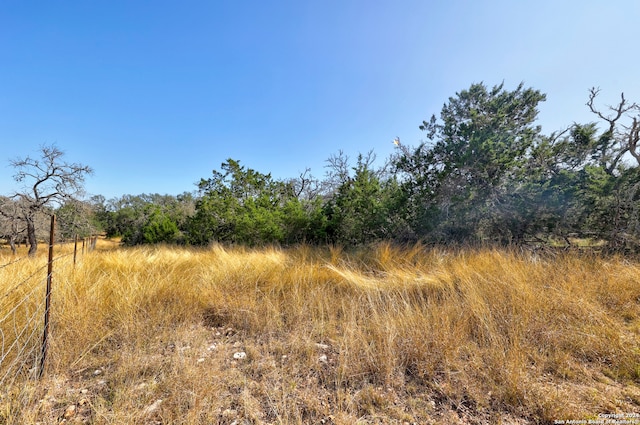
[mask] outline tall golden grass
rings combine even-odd
[[[0,423],[90,423],[235,424],[472,423],[551,423],[555,420],[596,418],[600,414],[640,412],[640,263],[619,257],[572,254],[537,256],[529,253],[491,249],[452,250],[383,244],[357,251],[303,246],[289,249],[212,246],[206,249],[159,247],[107,249],[107,241],[99,241],[98,250],[81,256],[74,269],[72,262],[61,260],[54,273],[51,347],[43,380],[20,379],[0,393]],[[0,297],[12,283],[44,261],[44,257],[0,269]],[[0,256],[0,265],[12,257]]]

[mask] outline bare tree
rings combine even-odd
[[[592,87],[589,92],[589,98],[587,105],[592,113],[596,115],[601,119],[608,123],[609,127],[600,139],[598,149],[601,164],[608,174],[612,174],[624,155],[628,152],[633,156],[640,166],[640,152],[637,151],[637,147],[640,137],[640,125],[638,121],[640,116],[631,116],[632,114],[640,112],[640,105],[628,102],[622,92],[621,98],[618,104],[614,106],[607,106],[609,113],[604,113],[595,106],[595,100],[601,90]],[[624,118],[631,118],[633,122],[629,125],[625,125],[618,122]]]
[[[295,197],[301,200],[310,201],[321,195],[323,192],[323,183],[312,175],[310,168],[306,168],[304,172],[300,173],[299,177],[288,179],[285,181],[291,188]]]
[[[325,166],[326,170],[325,175],[325,180],[327,184],[329,192],[332,193],[336,191],[338,187],[349,180],[350,176],[349,158],[341,149],[337,154],[333,154],[324,162],[328,163]]]
[[[41,157],[36,159],[29,157],[22,159],[11,160],[10,164],[16,171],[14,178],[15,182],[23,183],[22,189],[11,196],[13,200],[20,201],[23,207],[20,212],[21,217],[24,221],[29,245],[29,255],[34,256],[37,250],[36,225],[36,216],[48,208],[60,204],[66,200],[71,200],[82,194],[85,176],[92,173],[92,169],[86,165],[63,162],[64,153],[55,146],[41,146],[40,151]]]
[[[350,158],[340,149],[337,154],[332,154],[326,161],[325,170],[325,178],[323,182],[322,192],[327,196],[333,195],[338,189],[342,185],[353,179],[351,171],[356,171],[357,167],[350,165]],[[390,161],[386,161],[382,166],[376,169],[374,167],[377,157],[374,151],[370,150],[365,154],[359,154],[358,159],[358,164],[360,164],[372,172],[374,176],[380,179],[389,176],[390,170]]]
[[[0,237],[5,239],[9,244],[13,254],[15,255],[17,250],[16,244],[19,243],[26,233],[26,229],[23,221],[21,218],[21,213],[24,207],[17,201],[0,195]]]
[[[74,238],[75,236],[86,237],[95,235],[98,231],[92,219],[95,211],[92,205],[88,202],[75,199],[71,200],[66,200],[64,204],[56,210],[58,229],[57,233],[61,240],[68,240]]]

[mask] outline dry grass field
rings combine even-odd
[[[69,256],[58,261],[54,272],[51,338],[45,374],[40,381],[17,374],[0,388],[0,424],[72,423],[119,424],[549,424],[562,420],[594,420],[604,413],[631,414],[640,412],[640,263],[622,258],[570,253],[543,255],[488,249],[450,250],[418,247],[398,248],[384,244],[355,252],[307,247],[250,249],[215,246],[205,249],[166,247],[116,248],[101,240],[96,251],[80,256],[75,269]],[[30,290],[27,284],[7,295],[14,284],[44,265],[46,252],[0,270],[0,317]],[[21,321],[16,317],[1,323],[5,347]],[[3,247],[0,265],[14,258]]]

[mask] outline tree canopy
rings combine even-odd
[[[9,161],[11,165],[15,170],[14,180],[24,186],[9,197],[18,203],[19,209],[13,209],[9,212],[0,206],[0,210],[5,217],[14,217],[23,221],[29,246],[29,255],[35,255],[37,248],[36,225],[37,216],[49,208],[62,205],[66,201],[72,200],[82,194],[84,180],[87,175],[92,173],[92,169],[85,165],[63,161],[64,153],[55,146],[41,146],[39,158],[26,157]]]
[[[352,246],[388,239],[395,242],[525,244],[571,243],[576,238],[617,250],[638,250],[640,246],[640,151],[640,108],[622,95],[616,105],[600,107],[598,100],[599,90],[592,87],[586,94],[586,107],[593,115],[595,121],[571,124],[551,134],[543,134],[537,120],[539,107],[547,95],[521,84],[509,91],[502,83],[491,87],[478,82],[450,97],[440,111],[418,125],[426,134],[426,141],[413,146],[395,140],[395,153],[380,164],[372,152],[358,155],[354,163],[341,151],[327,159],[324,178],[314,178],[307,169],[299,177],[281,180],[229,158],[199,182],[197,191],[176,196],[155,194],[129,195],[109,200],[95,195],[89,202],[75,199],[90,168],[61,161],[62,153],[55,147],[43,148],[41,159],[12,160],[17,182],[26,184],[21,191],[0,199],[0,233],[12,245],[25,236],[34,248],[37,213],[56,210],[62,219],[63,236],[103,229],[107,236],[121,236],[124,244],[165,243],[204,245],[214,242],[254,245],[265,244],[328,243]]]

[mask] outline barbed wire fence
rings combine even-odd
[[[41,378],[45,369],[49,343],[50,319],[54,270],[54,264],[64,259],[73,258],[73,268],[77,264],[78,236],[74,240],[74,250],[70,253],[54,256],[56,216],[51,216],[48,259],[46,263],[34,268],[25,265],[24,269],[29,270],[17,279],[13,267],[17,267],[19,263],[40,261],[41,258],[22,257],[0,265],[0,279],[15,278],[16,282],[12,284],[0,281],[0,308],[0,388],[9,388],[19,379],[32,379]],[[96,247],[97,237],[83,238],[82,252],[84,255],[86,243],[88,253]]]

